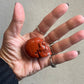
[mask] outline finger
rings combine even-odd
[[[56,43],[51,46],[51,51],[52,49],[53,54],[56,54],[66,49],[80,41],[84,39],[84,30],[82,30],[69,37],[60,41]]]
[[[80,55],[80,52],[78,51],[68,51],[70,52],[60,53],[62,54],[57,54],[52,56],[52,63],[55,64],[59,64],[73,59],[77,57],[79,53]],[[51,58],[49,55],[48,57],[42,58],[39,59],[39,63],[42,70],[45,66],[46,67],[51,65],[50,57]]]
[[[59,64],[73,59],[77,57],[79,53],[76,51],[70,51],[68,52],[59,54],[52,56],[52,62],[55,64]],[[49,58],[48,63],[49,66],[51,63]]]
[[[14,9],[13,17],[11,22],[7,30],[7,32],[13,36],[15,36],[19,35],[24,22],[25,16],[23,7],[20,3],[16,3]]]
[[[40,31],[41,31],[43,35],[44,35],[55,22],[58,18],[62,16],[68,9],[68,4],[64,4],[66,3],[62,4],[57,7],[46,16],[38,26]],[[38,29],[33,30],[36,32],[37,32],[41,33],[38,31]]]
[[[59,39],[65,34],[74,28],[84,23],[84,17],[81,15],[77,15],[79,16],[76,16],[72,18],[58,27],[49,33],[45,38],[46,42],[48,42],[50,44]]]

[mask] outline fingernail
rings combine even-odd
[[[80,51],[76,51],[78,52],[78,55],[80,55]]]
[[[69,7],[69,3],[65,3],[68,5]]]

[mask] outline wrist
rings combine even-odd
[[[24,73],[22,76],[23,67],[22,70],[18,68],[21,68],[21,66],[17,67],[17,65],[22,65],[18,63],[18,60],[14,59],[12,55],[7,52],[5,48],[4,50],[3,46],[0,50],[0,58],[6,62],[12,70],[16,76],[18,80],[21,80],[24,76],[25,78]]]
[[[1,58],[0,59],[0,84],[15,84],[16,83],[17,84],[18,82],[18,81],[15,74],[14,74],[12,70],[6,62]]]
[[[13,67],[12,61],[8,58],[6,51],[3,49],[1,49],[0,52],[0,58],[1,58],[8,64],[11,69],[13,69],[14,65]]]
[[[14,65],[12,61],[12,60],[9,59],[9,56],[5,55],[7,54],[5,50],[3,49],[1,49],[0,52],[0,58],[6,63],[7,63],[12,70],[16,76],[18,80],[20,80],[17,76],[14,71]]]

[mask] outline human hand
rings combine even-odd
[[[16,3],[14,10],[13,18],[8,28],[5,32],[4,34],[3,43],[0,52],[0,57],[6,62],[7,62],[12,69],[13,71],[16,75],[18,79],[21,79],[25,77],[33,74],[37,72],[50,65],[50,58],[49,56],[47,57],[36,59],[31,58],[27,56],[27,55],[24,51],[24,49],[22,49],[26,42],[28,40],[34,37],[39,37],[45,39],[43,40],[50,44],[51,44],[55,41],[59,39],[65,34],[69,31],[82,24],[83,22],[84,24],[84,17],[81,15],[76,16],[72,18],[63,24],[62,24],[52,31],[45,37],[44,36],[45,34],[48,30],[54,23],[57,19],[63,15],[68,9],[68,5],[66,4],[62,4],[57,7],[50,13],[46,16],[38,26],[40,31],[38,31],[37,27],[34,31],[29,33],[22,36],[20,33],[22,27],[24,22],[25,17],[23,8],[21,4],[20,3]],[[53,63],[56,64],[62,63],[66,61],[70,60],[76,57],[77,57],[78,53],[77,51],[71,51],[64,53],[58,54],[58,53],[63,51],[74,44],[84,39],[84,30],[81,30],[73,35],[60,41],[56,43],[51,46],[51,50],[53,51],[54,55],[52,57]]]

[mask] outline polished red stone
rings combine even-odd
[[[34,37],[36,38],[33,38],[27,41],[27,42],[25,46],[26,51],[28,55],[35,58],[39,58],[48,56],[52,54],[50,49],[49,44],[44,41],[42,41],[44,40],[38,37]]]

